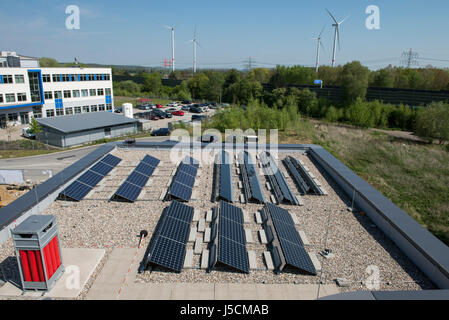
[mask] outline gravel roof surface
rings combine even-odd
[[[180,274],[169,272],[156,268],[138,275],[135,280],[141,282],[188,282],[234,283],[318,283],[321,277],[322,283],[331,283],[337,278],[346,278],[351,284],[347,287],[341,288],[343,292],[359,290],[368,290],[365,284],[370,275],[371,266],[376,266],[380,273],[380,290],[410,290],[435,289],[433,283],[399,250],[397,246],[378,229],[368,217],[360,213],[347,211],[352,202],[329,177],[315,166],[307,155],[297,152],[287,153],[283,152],[279,154],[279,161],[289,155],[301,160],[321,183],[323,188],[328,192],[328,196],[300,195],[282,162],[278,163],[292,190],[304,202],[304,206],[279,205],[297,216],[300,224],[296,229],[304,231],[310,243],[306,248],[308,252],[316,254],[324,270],[316,276],[304,275],[295,272],[276,274],[266,269],[262,254],[267,250],[266,245],[260,243],[257,232],[263,227],[255,222],[254,213],[264,206],[260,204],[243,204],[238,202],[241,191],[238,186],[237,164],[232,165],[234,196],[236,201],[234,205],[240,207],[250,215],[250,223],[245,225],[246,229],[251,229],[254,243],[247,245],[247,249],[255,251],[257,259],[257,270],[253,270],[247,275],[220,268],[209,273],[200,269],[200,255],[194,255],[194,269],[184,269]],[[167,190],[167,185],[171,180],[177,161],[170,161],[170,151],[154,150],[135,150],[115,149],[111,153],[123,159],[120,164],[87,195],[82,202],[56,201],[43,213],[57,215],[60,237],[63,247],[107,248],[107,253],[89,281],[79,298],[83,298],[106,260],[113,247],[131,248],[137,246],[139,233],[143,228],[150,233],[141,250],[145,250],[163,209],[169,205],[169,201],[159,201],[161,194]],[[135,203],[123,203],[108,200],[146,153],[161,160],[156,173],[152,176]],[[213,181],[213,155],[209,155],[201,165],[196,180],[198,184],[194,189],[195,199],[187,204],[201,211],[201,218],[205,217],[206,211],[219,204],[211,202],[211,193]],[[0,259],[3,272],[8,274],[17,273],[16,261],[14,255],[13,244],[10,239],[0,247]],[[260,170],[257,162],[257,172],[267,200],[271,194],[265,186],[267,180]],[[331,249],[334,254],[333,258],[327,259],[321,256],[318,252],[327,248]],[[192,157],[200,159],[200,154],[195,152]],[[186,248],[193,248],[193,244],[189,243]],[[197,237],[203,237],[203,233],[197,233]],[[192,222],[192,227],[196,226],[197,222]]]

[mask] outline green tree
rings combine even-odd
[[[207,93],[207,86],[209,82],[209,79],[205,73],[202,72],[197,74],[193,77],[188,80],[187,79],[187,84],[193,99],[206,99]]]
[[[416,124],[416,132],[420,137],[426,138],[430,140],[430,143],[434,139],[438,140],[441,145],[444,141],[449,141],[449,106],[441,102],[436,103],[434,102],[427,107],[422,109],[417,115]]]
[[[394,86],[394,77],[392,69],[388,68],[384,68],[372,73],[372,81],[369,85],[376,87],[386,87],[390,88]]]
[[[30,123],[30,133],[37,135],[42,132],[42,128],[34,117],[32,117]]]
[[[61,65],[55,60],[56,59],[45,57],[41,57],[43,58],[39,58],[39,63],[40,67],[57,67]]]
[[[346,101],[350,103],[355,102],[357,98],[361,98],[362,100],[365,98],[368,86],[369,74],[369,69],[361,65],[359,61],[354,61],[343,66],[342,79],[342,83],[344,90],[345,97]]]
[[[162,91],[162,81],[161,76],[159,73],[155,72],[150,74],[146,73],[143,76],[144,80],[143,81],[143,91],[151,93],[156,96],[157,96],[161,95]]]

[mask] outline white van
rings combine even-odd
[[[32,133],[31,132],[29,127],[27,127],[22,129],[22,136],[26,138],[33,139],[37,138],[36,137],[36,135]]]

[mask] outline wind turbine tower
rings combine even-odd
[[[340,25],[350,16],[348,16],[341,21],[339,23],[332,14],[327,8],[326,10],[331,17],[334,22],[335,23],[331,25],[335,28],[334,37],[333,48],[332,63],[332,67],[336,66],[335,65],[336,58],[337,40],[338,42],[338,47],[340,51],[340,38],[339,29]]]
[[[196,35],[196,27],[195,25],[194,35],[193,39],[188,42],[194,43],[193,44],[193,73],[196,73],[197,67],[197,44],[199,47],[199,44]]]
[[[171,41],[172,55],[171,62],[172,70],[174,73],[175,69],[175,57],[174,40],[174,32],[175,28],[172,26],[164,26],[167,28],[171,31]]]
[[[316,71],[318,74],[319,64],[320,50],[321,44],[322,46],[321,40],[321,36],[323,32],[325,27],[324,26],[318,37],[313,39],[316,40],[317,40],[317,48],[316,65]]]

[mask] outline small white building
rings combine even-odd
[[[112,74],[110,68],[86,68],[72,67],[60,68],[0,67],[0,128],[8,124],[28,124],[32,117],[42,118],[93,112],[109,111],[113,112],[113,93]]]

